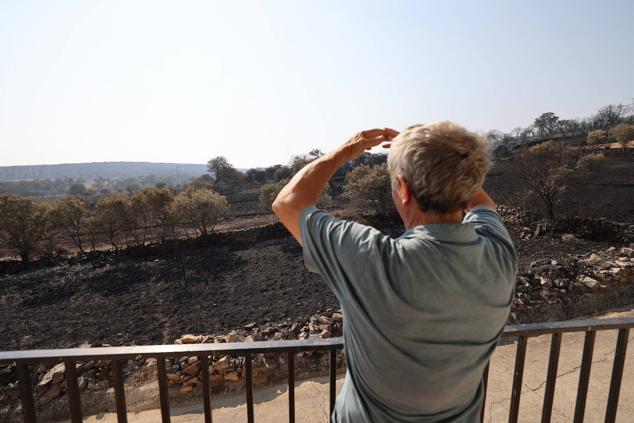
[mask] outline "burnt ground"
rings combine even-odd
[[[170,343],[185,333],[221,334],[255,321],[262,324],[287,319],[301,321],[316,313],[331,311],[339,307],[336,299],[319,276],[305,271],[300,245],[290,237],[238,247],[216,247],[182,250],[177,254],[156,254],[143,258],[101,253],[95,269],[87,260],[70,259],[52,266],[0,277],[0,350],[73,347],[83,343],[121,345]],[[518,247],[520,269],[528,267],[532,261],[547,258],[561,260],[572,255],[619,246],[624,243],[580,240],[570,243],[546,235],[527,240],[519,240],[519,228],[512,227]],[[621,295],[622,300],[630,301],[631,292]],[[575,309],[567,311],[564,315],[575,315]],[[561,310],[552,317],[562,318]],[[539,320],[548,320],[546,314]],[[535,319],[527,313],[526,318]]]
[[[634,150],[625,154],[619,151],[607,152],[603,163],[599,169],[587,175],[577,175],[568,183],[568,188],[563,194],[557,209],[560,216],[568,217],[575,216],[587,218],[606,218],[612,221],[628,223],[634,223]],[[515,159],[496,162],[485,181],[485,187],[495,200],[504,204],[515,203],[514,205],[530,209],[539,209],[538,201],[530,196],[522,195],[521,182],[518,177]]]
[[[254,321],[263,322],[302,318],[321,310],[339,307],[336,300],[319,276],[305,271],[300,246],[293,239],[263,241],[249,248],[211,248],[180,252],[179,262],[172,256],[157,256],[144,259],[104,255],[106,263],[94,270],[89,262],[60,265],[0,278],[0,334],[0,350],[35,348],[54,348],[75,346],[85,342],[95,345],[105,343],[116,345],[171,343],[179,336],[186,333],[219,333]],[[178,269],[187,268],[186,280]]]

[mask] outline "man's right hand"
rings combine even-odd
[[[386,128],[382,129],[374,129],[362,131],[356,134],[341,147],[347,151],[347,160],[353,160],[357,158],[365,151],[377,146],[382,143],[384,148],[389,148],[391,140],[397,136],[399,132],[390,128]]]

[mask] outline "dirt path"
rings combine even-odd
[[[550,336],[529,339],[524,375],[519,421],[526,422],[540,422],[550,344]],[[552,422],[570,422],[573,417],[583,342],[583,334],[570,334],[563,337],[553,411]],[[604,418],[616,339],[616,331],[597,333],[585,417],[586,422],[602,421]],[[499,346],[492,359],[486,408],[485,422],[507,422],[516,348],[515,344]],[[324,377],[300,382],[296,388],[296,421],[309,423],[328,422],[327,410],[328,404],[327,381]],[[275,423],[288,420],[288,397],[285,385],[255,389],[255,420],[264,423]],[[214,423],[230,423],[246,422],[246,411],[243,394],[212,397]],[[634,411],[634,361],[632,349],[634,334],[630,334],[630,353],[625,365],[617,418],[618,423],[630,421]],[[197,400],[193,404],[172,408],[172,421],[176,423],[192,423],[202,421],[202,400]],[[160,410],[153,409],[136,413],[128,412],[128,422],[141,423],[160,421]],[[116,423],[116,415],[109,413],[89,417],[84,421],[92,423]],[[605,315],[600,318],[634,317],[634,308],[626,311]],[[339,377],[337,383],[338,390],[342,387],[343,377]]]

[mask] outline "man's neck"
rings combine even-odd
[[[430,213],[418,211],[414,211],[410,216],[402,217],[406,231],[416,226],[434,224],[447,224],[449,223],[454,224],[462,222],[462,211],[459,210],[455,212],[442,214]]]

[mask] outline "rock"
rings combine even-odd
[[[333,321],[338,322],[339,322],[343,321],[343,317],[342,313],[334,312],[331,317]]]
[[[191,377],[183,382],[183,386],[190,386],[198,384],[201,381],[196,377]]]
[[[234,330],[232,330],[226,337],[226,342],[230,342],[229,343],[238,341],[238,335],[236,331]]]
[[[575,238],[574,234],[566,233],[568,234],[562,234],[561,239],[565,242],[571,242],[575,240]]]
[[[229,356],[222,356],[217,362],[212,365],[213,369],[217,371],[222,372],[230,367],[230,360]]]
[[[250,330],[256,327],[257,325],[257,323],[255,322],[251,322],[253,323],[250,323],[244,326],[245,331],[246,330]]]
[[[214,343],[214,337],[208,335],[203,338],[202,343]]]
[[[193,391],[193,387],[190,385],[186,385],[188,386],[182,386],[179,388],[179,392],[182,393],[188,393]]]
[[[244,342],[254,342],[254,339],[252,335],[249,335],[244,338]]]
[[[55,365],[55,366],[48,370],[41,380],[38,384],[38,386],[44,386],[50,383],[54,384],[62,381],[64,377],[65,367],[64,363],[59,363]]]
[[[269,326],[262,330],[262,334],[267,337],[276,332],[277,332],[277,328],[276,328],[273,326]]]
[[[192,357],[188,357],[187,361],[189,364],[193,364],[199,361],[199,358],[196,356],[190,356]]]
[[[325,316],[320,316],[319,319],[320,324],[329,325],[331,322],[329,318]]]
[[[624,247],[620,249],[620,254],[626,256],[630,258],[633,258],[634,256],[634,248]]]
[[[540,276],[539,279],[540,285],[545,288],[551,288],[553,285],[551,281],[549,279],[542,276]]]
[[[82,376],[78,378],[78,387],[80,390],[84,390],[88,385],[88,379],[85,377]]]
[[[171,373],[167,373],[167,378],[169,382],[175,383],[179,382],[181,378],[179,374],[170,372]]]
[[[322,338],[328,338],[332,337],[332,333],[330,329],[328,328],[326,328],[321,331],[319,336]]]
[[[596,280],[588,276],[584,276],[581,280],[582,283],[586,286],[591,289],[594,289],[600,287],[599,282]]]
[[[196,375],[200,370],[201,365],[200,362],[197,362],[190,365],[183,370],[183,372],[189,375]]]
[[[224,379],[228,381],[236,381],[240,380],[240,376],[236,373],[238,372],[231,371],[224,374]]]
[[[43,405],[47,404],[56,398],[61,394],[62,390],[62,384],[55,384],[49,388],[40,398],[40,400]]]
[[[549,259],[540,259],[538,260],[532,261],[529,266],[529,267],[533,268],[546,265],[550,265],[551,260]]]
[[[185,334],[187,335],[184,335],[176,341],[176,343],[185,344],[190,344],[199,343],[201,339],[201,337],[190,334]]]

